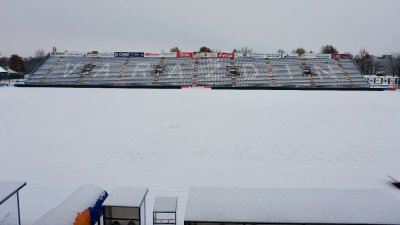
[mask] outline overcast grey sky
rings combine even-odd
[[[301,46],[308,50],[319,51],[321,45],[331,43],[342,52],[348,51],[354,53],[365,47],[373,54],[400,52],[400,0],[1,0],[0,27],[0,51],[4,57],[14,53],[24,56],[33,55],[34,51],[42,48],[49,52],[52,46],[57,46],[59,50],[98,51],[150,51],[157,52],[177,46],[184,51],[198,50],[200,46],[206,45],[214,49],[229,51],[246,45],[258,52],[276,52],[280,47],[287,51]]]

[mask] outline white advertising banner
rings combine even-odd
[[[218,57],[218,53],[210,52],[198,52],[194,53],[195,55],[195,57],[200,58],[216,58]]]
[[[92,53],[88,53],[87,52],[86,57],[98,57],[98,54]]]
[[[277,59],[281,58],[281,54],[279,53],[266,53],[264,57],[268,59]]]
[[[80,52],[66,52],[65,55],[67,57],[83,57],[85,54],[86,53]]]
[[[99,57],[114,57],[114,53],[102,52],[103,53],[99,53],[98,56]]]
[[[54,52],[56,53],[51,53],[51,56],[62,57],[63,57],[67,54],[64,52]]]
[[[253,53],[251,56],[251,58],[259,59],[263,58],[261,59],[265,58],[265,54],[263,53]]]
[[[176,58],[177,57],[177,53],[175,52],[165,52],[167,53],[164,52],[160,54],[162,56],[160,57],[171,58]]]
[[[242,53],[233,53],[235,54],[235,58],[244,57],[244,54]]]
[[[300,58],[307,59],[316,59],[317,57],[318,56],[314,53],[306,53],[302,55],[301,54]]]

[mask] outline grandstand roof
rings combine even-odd
[[[7,73],[7,70],[6,70],[1,67],[0,68],[0,73]]]

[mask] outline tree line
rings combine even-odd
[[[22,74],[28,73],[32,72],[47,55],[43,49],[39,50],[35,52],[33,57],[29,57],[23,58],[20,56],[16,54],[12,54],[9,58],[7,57],[1,57],[1,52],[0,55],[0,66],[4,68],[8,68]]]

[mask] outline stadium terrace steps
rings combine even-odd
[[[199,73],[199,67],[200,61],[197,57],[195,60],[194,68],[193,79],[192,84],[193,86],[197,86],[197,81]]]
[[[118,76],[116,80],[116,84],[119,85],[120,85],[123,75],[126,74],[127,68],[129,61],[127,58],[123,63],[123,64],[120,68],[119,73],[118,71]]]
[[[57,67],[60,63],[61,62],[60,58],[56,60],[50,67],[44,75],[40,81],[40,83],[44,83],[48,78],[50,75]]]
[[[339,60],[336,60],[336,61],[342,72],[345,78],[349,83],[351,87],[355,86],[353,84],[353,82],[348,74],[346,70],[343,66]]]
[[[272,65],[270,60],[266,60],[267,67],[268,71],[268,78],[270,81],[272,85],[273,86],[277,86],[276,83],[274,76],[273,77]]]
[[[40,86],[88,86],[133,87],[137,86],[144,87],[178,87],[190,85],[195,86],[260,88],[350,88],[369,88],[368,84],[358,68],[351,59],[262,59],[242,57],[234,58],[166,58],[162,57],[134,58],[102,57],[66,57],[51,56],[41,64],[27,79],[25,85]],[[310,72],[305,74],[305,69]]]

